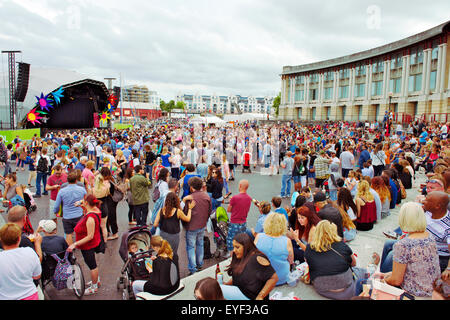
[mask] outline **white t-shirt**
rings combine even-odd
[[[97,145],[95,149],[96,149],[96,156],[99,157],[102,155],[103,151],[102,147],[101,145]]]
[[[40,275],[42,271],[39,258],[34,250],[28,247],[22,247],[24,248],[19,248],[0,252],[0,300],[19,300],[31,296],[37,292],[37,288],[33,281],[33,277],[36,277]]]

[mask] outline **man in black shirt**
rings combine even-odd
[[[315,205],[319,208],[318,216],[323,220],[328,220],[333,223],[337,226],[337,232],[340,237],[343,238],[343,226],[342,217],[338,209],[333,206],[332,204],[327,202],[326,196],[323,192],[319,191],[314,196],[314,201]]]
[[[151,182],[152,180],[152,176],[153,166],[155,163],[157,158],[155,154],[152,151],[150,145],[146,144],[148,145],[145,145],[145,170],[148,174],[149,172],[149,178]]]

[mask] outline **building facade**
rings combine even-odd
[[[450,21],[434,28],[399,41],[369,50],[342,57],[315,63],[296,66],[284,66],[281,76],[281,100],[279,114],[280,118],[286,120],[339,120],[352,121],[367,120],[371,121],[383,119],[385,111],[394,112],[397,122],[408,122],[420,118],[437,121],[450,121],[450,109],[449,104],[450,88],[449,69],[450,65],[449,42]]]
[[[122,101],[120,107],[115,110],[113,115],[118,119],[120,116],[120,109],[122,109],[122,117],[126,119],[136,118],[145,119],[153,119],[161,117],[162,113],[160,107],[160,98],[157,92],[149,90],[146,86],[141,86],[133,85],[131,86],[123,87],[121,91]]]
[[[204,112],[218,114],[232,114],[239,113],[238,107],[242,113],[272,114],[273,97],[245,97],[238,95],[219,96],[217,95],[205,95],[179,94],[176,98],[176,102],[181,101],[185,103],[187,111],[203,113]]]

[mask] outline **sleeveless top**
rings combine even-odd
[[[160,229],[165,232],[169,234],[176,234],[180,233],[180,222],[177,216],[177,212],[174,213],[171,217],[167,218],[162,214],[163,209],[161,209],[160,220]]]
[[[88,235],[87,226],[86,224],[89,217],[93,218],[95,222],[95,227],[94,238],[88,242],[77,247],[81,250],[88,250],[97,247],[100,243],[101,239],[100,232],[100,227],[99,223],[101,220],[101,213],[93,212],[89,212],[78,222],[74,229],[75,234],[76,238],[76,242],[84,238]]]
[[[10,187],[9,188],[6,195],[6,199],[10,200],[17,195],[16,188],[17,188],[17,184],[14,185]]]
[[[361,212],[360,217],[355,220],[359,223],[371,223],[375,222],[377,218],[376,213],[376,205],[374,200],[370,202],[366,202],[364,199],[365,205],[361,207]]]
[[[274,237],[261,233],[258,237],[258,242],[256,245],[257,248],[266,255],[277,274],[279,279],[277,285],[285,284],[287,282],[290,270],[290,265],[288,261],[288,257],[289,253],[287,248],[287,244],[288,238],[285,236],[278,237]]]

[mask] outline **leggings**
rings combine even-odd
[[[108,214],[107,225],[107,229],[110,233],[115,234],[118,232],[117,217],[117,207],[118,203],[113,201],[110,196],[107,198],[108,204]]]
[[[128,217],[129,222],[130,222],[134,221],[132,220],[135,219],[134,214],[134,205],[128,203],[129,208]]]

